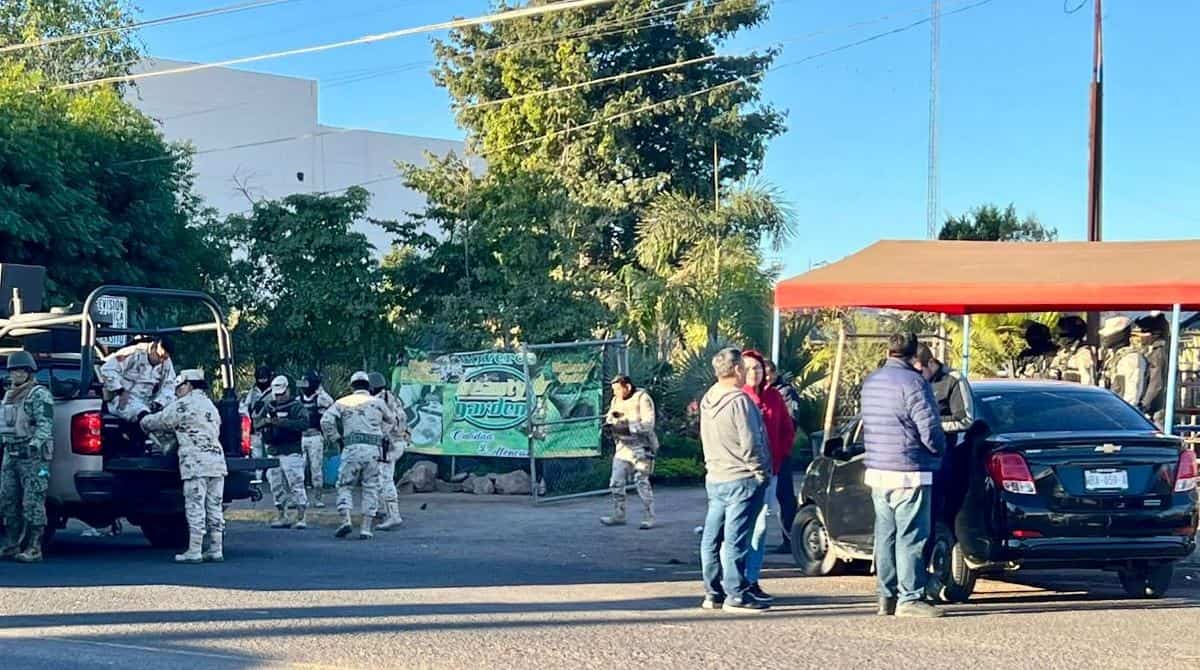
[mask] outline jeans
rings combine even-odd
[[[779,517],[779,506],[776,497],[776,488],[780,477],[772,477],[766,487],[764,494],[764,502],[756,519],[751,538],[751,549],[747,561],[747,579],[751,585],[759,581],[767,549],[767,539],[769,519]]]
[[[923,598],[927,575],[924,553],[931,530],[931,486],[923,486],[909,489],[873,489],[872,496],[875,513],[875,528],[874,557],[880,597],[895,598],[901,603],[918,601]]]
[[[752,528],[764,501],[766,486],[751,477],[727,482],[706,482],[708,504],[700,550],[703,576],[707,595],[717,598],[728,597],[740,602],[749,584],[746,573]],[[722,551],[722,530],[725,547]]]
[[[797,497],[794,484],[793,471],[793,458],[789,456],[783,460],[777,479],[776,498],[779,506],[780,522],[782,529],[782,538],[784,543],[790,545],[791,529],[798,511]]]

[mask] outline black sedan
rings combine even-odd
[[[963,602],[971,595],[977,576],[1025,568],[1090,568],[1115,571],[1130,597],[1163,597],[1171,581],[1174,563],[1193,552],[1197,525],[1197,457],[1177,438],[1164,435],[1138,411],[1107,390],[1060,382],[1026,381],[981,381],[971,383],[972,427],[950,448],[934,484],[934,534],[929,547],[930,595],[949,602]],[[793,556],[807,575],[828,575],[852,563],[872,560],[874,518],[870,490],[865,484],[861,423],[853,420],[831,436],[806,472],[799,495],[800,509],[792,529]]]

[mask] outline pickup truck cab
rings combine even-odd
[[[240,415],[233,382],[231,340],[221,309],[209,295],[199,292],[103,285],[90,294],[81,310],[15,314],[0,321],[0,381],[7,381],[2,363],[12,351],[23,348],[33,354],[38,363],[37,378],[54,396],[54,446],[47,497],[46,544],[72,517],[95,527],[105,527],[122,518],[140,527],[148,541],[156,547],[177,548],[187,544],[187,531],[177,453],[162,454],[153,449],[143,436],[107,412],[98,373],[103,353],[103,338],[215,333],[216,356],[207,360],[185,360],[183,367],[201,367],[218,372],[213,380],[214,403],[221,415],[221,439],[229,472],[225,486],[225,502],[261,498],[256,472],[277,465],[277,459],[250,458],[249,421]],[[97,301],[112,297],[184,304],[209,314],[212,321],[154,328],[116,328],[95,317]]]

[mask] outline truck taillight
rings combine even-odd
[[[1025,460],[1019,453],[1002,452],[991,455],[988,465],[988,470],[993,479],[1002,489],[1011,493],[1031,495],[1036,494],[1036,488],[1031,473]]]
[[[71,422],[71,445],[73,453],[84,455],[102,455],[102,419],[99,411],[89,411],[73,416]]]
[[[1174,488],[1175,492],[1187,492],[1197,489],[1197,462],[1195,452],[1189,448],[1181,453],[1178,461]]]
[[[252,451],[251,444],[251,421],[250,417],[243,415],[241,418],[241,449],[243,456],[250,456]]]

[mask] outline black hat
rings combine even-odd
[[[256,381],[267,380],[271,380],[274,376],[273,370],[269,366],[263,365],[256,368],[255,375]]]
[[[1168,334],[1169,330],[1169,324],[1164,314],[1152,314],[1140,318],[1135,321],[1135,329],[1140,332],[1164,336]]]
[[[1073,340],[1081,340],[1087,336],[1087,326],[1086,321],[1080,317],[1071,315],[1062,317],[1058,322],[1056,328],[1056,333],[1058,337]]]

